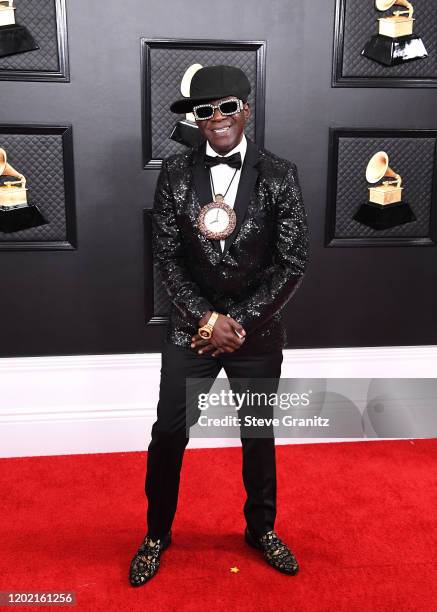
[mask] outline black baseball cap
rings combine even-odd
[[[170,109],[172,112],[180,114],[191,112],[194,106],[201,103],[223,98],[229,96],[234,96],[246,102],[252,88],[250,82],[244,72],[239,68],[233,66],[223,65],[216,65],[200,68],[194,75],[191,81],[190,88],[190,96],[177,100],[171,104]]]

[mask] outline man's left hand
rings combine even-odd
[[[209,339],[204,339],[198,334],[192,337],[192,342],[191,347],[195,350],[200,354],[206,353],[212,351],[212,356],[215,357],[221,353],[227,352],[223,349],[217,349],[214,345],[210,343]]]

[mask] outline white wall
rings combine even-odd
[[[146,450],[157,405],[161,362],[160,354],[107,355],[15,358],[0,359],[0,457]],[[282,374],[283,378],[437,378],[437,346],[409,347],[344,348],[330,349],[285,350]],[[192,439],[189,447],[239,445],[239,439]],[[300,440],[286,440],[287,443],[311,442],[307,438]],[[226,376],[223,370],[219,376]]]

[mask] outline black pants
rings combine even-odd
[[[167,343],[163,347],[159,399],[157,410],[157,419],[152,428],[152,437],[148,450],[145,490],[148,500],[147,522],[149,535],[154,539],[161,538],[170,530],[176,510],[179,490],[180,474],[184,452],[189,440],[186,428],[187,423],[193,425],[192,416],[187,421],[186,404],[186,378],[202,378],[215,379],[223,366],[232,389],[236,391],[232,379],[244,379],[248,389],[258,390],[261,382],[265,391],[275,393],[278,387],[283,357],[282,348],[273,353],[240,354],[238,349],[232,353],[223,353],[213,358],[210,353],[199,355],[196,350]],[[248,528],[254,536],[260,536],[273,528],[276,515],[276,477],[275,444],[272,428],[270,437],[247,437],[241,432],[243,463],[242,474],[247,497],[244,507],[244,514]],[[204,393],[209,391],[212,381],[205,381]],[[266,380],[256,382],[259,377]]]

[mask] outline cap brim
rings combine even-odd
[[[216,94],[212,94],[205,97],[197,97],[183,98],[176,101],[171,104],[170,108],[171,112],[179,114],[183,114],[187,113],[192,112],[194,106],[202,103],[220,99],[226,97],[222,92],[217,92]]]

